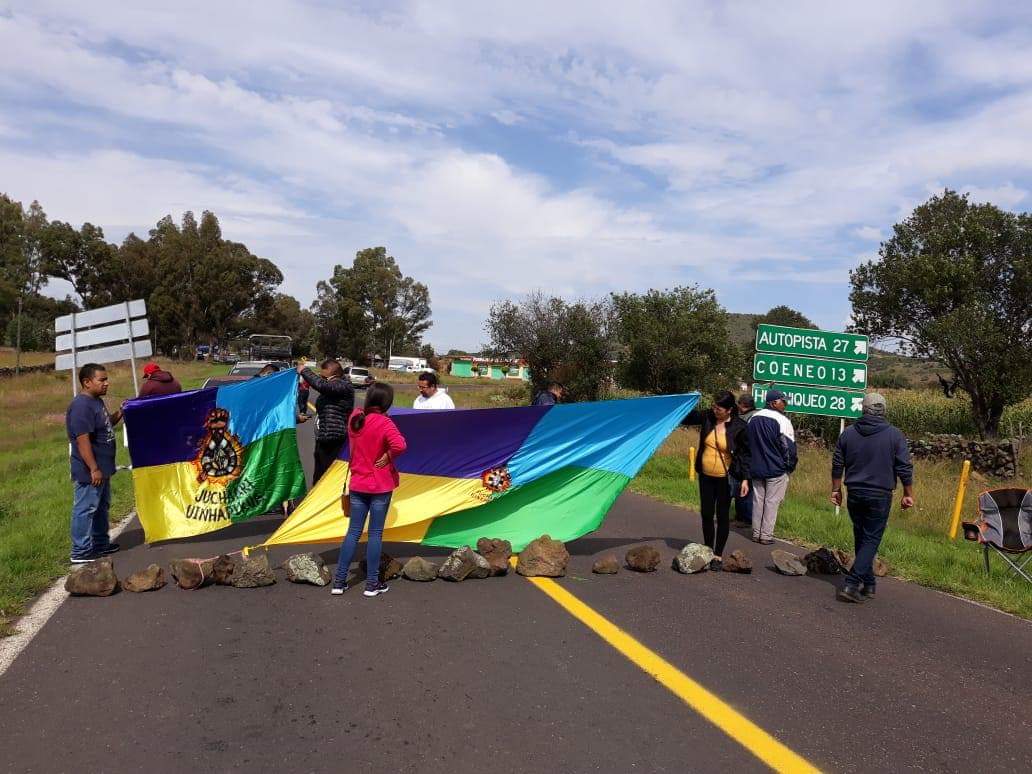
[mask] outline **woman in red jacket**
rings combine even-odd
[[[382,535],[393,491],[399,486],[399,475],[393,460],[407,449],[406,441],[387,414],[393,402],[393,388],[387,384],[376,382],[367,389],[364,408],[352,411],[348,426],[348,438],[350,450],[350,465],[348,486],[350,507],[350,521],[348,530],[342,544],[331,593],[335,595],[343,594],[347,589],[348,571],[367,518],[369,522],[366,554],[367,574],[364,596],[373,597],[388,591],[388,586],[379,580],[379,566],[382,549]]]

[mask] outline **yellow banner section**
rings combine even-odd
[[[433,518],[482,505],[492,499],[480,478],[468,479],[401,473],[399,488],[394,492],[384,531],[384,540],[392,542],[421,542]],[[340,542],[347,530],[348,521],[343,515],[340,500],[348,470],[348,463],[339,460],[334,462],[315,487],[264,545]]]
[[[224,528],[232,523],[226,508],[226,485],[209,479],[202,483],[198,482],[197,470],[192,461],[132,469],[137,511],[148,542],[188,537]],[[183,509],[184,501],[188,505]]]

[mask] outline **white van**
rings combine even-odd
[[[389,361],[388,370],[402,372],[413,372],[417,373],[426,369],[429,367],[425,358],[410,357],[392,356]]]

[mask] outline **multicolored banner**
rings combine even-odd
[[[279,507],[284,501],[302,496],[306,488],[296,440],[296,373],[291,370],[226,386],[127,402],[125,412],[137,510],[148,542],[187,537],[217,530]]]
[[[508,539],[517,552],[543,533],[567,542],[596,529],[616,498],[664,440],[698,402],[698,393],[679,395],[550,406],[450,411],[392,411],[391,415],[408,443],[408,451],[397,459],[401,482],[393,497],[383,539],[448,547],[475,545],[479,537]],[[349,449],[346,444],[338,460],[264,545],[339,542],[348,527],[339,502],[348,470]]]

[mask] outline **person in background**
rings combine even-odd
[[[439,388],[437,375],[433,372],[428,371],[420,374],[418,378],[418,386],[419,394],[413,404],[413,409],[421,409],[442,410],[455,409],[455,404],[449,395]]]
[[[316,402],[316,423],[313,480],[313,487],[336,459],[348,437],[348,419],[354,407],[354,389],[349,380],[345,378],[343,368],[337,359],[327,358],[320,363],[320,374],[316,374],[302,363],[298,363],[297,370],[303,380],[320,394]]]
[[[541,406],[554,405],[561,402],[565,389],[561,383],[553,381],[547,383],[546,389],[539,392],[533,400],[532,405],[537,406]]]
[[[797,453],[792,424],[784,413],[786,406],[786,395],[779,390],[769,389],[766,395],[766,407],[754,413],[747,422],[750,453],[750,473],[753,496],[752,513],[752,540],[765,545],[773,544],[774,531],[780,505],[785,496],[790,476],[797,464]]]
[[[372,597],[388,592],[388,586],[379,580],[379,567],[382,549],[382,535],[393,492],[399,485],[399,474],[393,461],[407,449],[406,441],[395,424],[387,415],[393,403],[393,388],[387,384],[376,382],[367,389],[364,408],[353,410],[348,425],[348,439],[350,447],[350,466],[347,492],[343,496],[349,497],[350,513],[348,530],[343,540],[331,592],[335,596],[347,591],[347,575],[359,540],[368,518],[368,533],[366,554],[367,574],[363,596]]]
[[[873,573],[873,563],[888,521],[897,480],[903,485],[902,509],[908,509],[914,506],[913,470],[907,442],[901,431],[886,421],[886,399],[876,392],[864,396],[861,418],[839,436],[833,456],[831,502],[841,506],[843,476],[848,490],[846,503],[854,534],[855,560],[837,597],[843,601],[857,603],[875,598],[876,577]]]
[[[119,544],[110,541],[109,533],[110,481],[116,470],[115,461],[116,449],[113,427],[122,419],[122,409],[109,414],[103,400],[108,390],[108,375],[104,366],[94,363],[82,365],[77,375],[82,391],[71,401],[66,413],[66,430],[71,446],[70,461],[73,486],[73,500],[71,516],[71,564],[82,564],[119,551]]]
[[[279,371],[279,367],[271,363],[266,363],[253,378],[259,378],[270,375]]]
[[[715,395],[712,407],[704,410],[694,409],[681,423],[685,425],[699,425],[701,453],[696,456],[695,467],[699,477],[700,509],[705,544],[713,550],[715,556],[710,565],[710,570],[722,571],[722,555],[729,533],[729,513],[732,494],[744,496],[749,493],[749,450],[747,425],[737,415],[735,396],[726,390]]]
[[[742,481],[732,476],[732,492],[734,496],[734,505],[736,521],[739,526],[752,528],[752,493],[746,489],[746,494],[742,494],[741,485]],[[739,418],[746,424],[755,412],[755,400],[751,394],[744,393],[739,396],[737,405]]]
[[[182,391],[179,381],[168,372],[163,370],[155,363],[149,362],[143,368],[144,381],[140,388],[138,398],[146,398],[179,393]]]
[[[300,374],[298,380],[297,407],[298,422],[303,422],[308,419],[310,388],[308,384]]]

